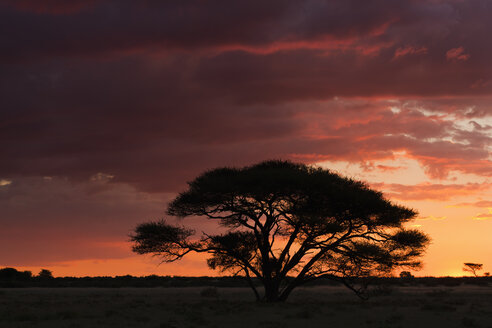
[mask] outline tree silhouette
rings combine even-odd
[[[41,279],[52,279],[53,277],[51,270],[43,269],[38,273],[38,277]]]
[[[401,271],[399,275],[401,279],[407,279],[407,280],[415,277],[410,273],[412,272],[406,271]]]
[[[8,267],[0,269],[0,281],[26,281],[32,278],[32,272],[30,271],[18,271],[18,270],[14,268],[9,268]]]
[[[219,168],[205,172],[190,183],[188,190],[179,194],[169,205],[167,214],[179,217],[198,216],[215,221],[229,230],[222,234],[210,235],[203,233],[201,238],[192,238],[194,231],[186,227],[172,225],[163,220],[144,223],[137,226],[131,238],[134,252],[141,254],[153,254],[161,257],[164,262],[173,262],[192,252],[207,253],[211,255],[207,261],[210,268],[245,276],[257,299],[272,302],[286,300],[294,288],[313,280],[323,277],[338,280],[362,296],[363,289],[356,287],[354,278],[381,275],[400,267],[420,267],[418,257],[423,254],[429,238],[420,231],[405,229],[403,224],[414,218],[417,212],[394,204],[383,197],[382,193],[372,190],[364,183],[343,177],[328,170],[286,161],[266,161],[255,165],[242,168]],[[262,296],[255,286],[252,278],[257,278],[265,288]]]
[[[482,270],[483,266],[483,264],[475,263],[464,263],[463,271],[472,273],[475,277],[478,277],[478,271]]]

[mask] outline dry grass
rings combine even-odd
[[[303,327],[307,326],[322,327],[474,327],[492,328],[492,288],[484,287],[461,286],[451,288],[407,287],[395,288],[392,293],[379,295],[365,302],[358,299],[349,291],[341,287],[315,287],[298,289],[286,304],[256,304],[250,290],[242,288],[218,288],[211,297],[203,288],[125,288],[115,289],[81,288],[62,288],[58,289],[42,288],[0,289],[0,328],[31,327],[143,327],[168,328],[195,327]]]

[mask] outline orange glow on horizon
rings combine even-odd
[[[484,272],[491,271],[492,263],[488,262],[492,257],[492,250],[488,245],[492,222],[488,217],[488,213],[492,213],[492,208],[477,208],[474,204],[478,192],[482,199],[487,199],[487,195],[492,196],[490,188],[487,184],[474,184],[478,181],[469,180],[470,185],[464,190],[459,190],[459,183],[444,186],[441,181],[433,181],[426,178],[422,168],[403,155],[400,159],[377,162],[372,167],[391,165],[395,170],[376,170],[367,171],[367,168],[336,162],[324,162],[320,165],[361,180],[363,176],[370,185],[374,181],[383,181],[387,184],[377,184],[376,190],[381,187],[400,188],[400,192],[389,192],[393,201],[417,210],[419,214],[415,220],[409,223],[408,227],[421,229],[431,237],[432,242],[423,259],[424,266],[422,270],[411,272],[416,276],[451,276],[455,277],[466,276],[461,267],[464,262],[484,263]],[[91,242],[92,247],[109,248],[127,256],[122,258],[92,259],[65,261],[42,266],[19,266],[18,269],[32,271],[35,275],[42,267],[51,270],[55,276],[117,276],[130,274],[136,276],[158,275],[195,276],[212,276],[223,275],[208,268],[206,264],[207,254],[190,254],[179,262],[159,264],[159,258],[148,256],[141,256],[131,253],[131,244],[127,241],[109,241],[107,242]],[[423,191],[427,196],[422,199],[413,199],[412,193],[423,195]],[[489,205],[488,201],[478,201],[477,205]],[[199,224],[200,219],[184,222]],[[394,272],[396,276],[405,268]]]

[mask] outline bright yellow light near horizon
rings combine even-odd
[[[448,271],[441,276],[445,277],[447,276],[452,277],[460,277],[467,276],[466,272],[465,272],[461,270],[450,270],[452,271]]]
[[[476,217],[473,217],[473,220],[487,220],[492,219],[492,207],[489,207],[488,209],[489,213],[479,213],[474,216]]]
[[[11,184],[13,182],[10,180],[4,179],[0,179],[0,187],[2,186],[6,186]]]
[[[441,216],[437,217],[437,216],[430,215],[430,216],[421,217],[417,217],[418,220],[443,220],[447,218],[447,216]]]

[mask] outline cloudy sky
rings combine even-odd
[[[322,166],[365,181],[394,201],[416,209],[420,217],[410,225],[418,226],[433,238],[419,275],[463,275],[462,262],[484,263],[484,271],[492,271],[492,42],[488,42],[492,29],[492,2],[485,0],[347,0],[265,1],[193,0],[189,1],[71,0],[0,0],[0,265],[38,271],[41,267],[53,270],[55,275],[136,275],[159,274],[194,275],[211,274],[199,256],[193,256],[177,264],[158,266],[159,260],[131,254],[127,236],[139,222],[163,217],[166,205],[196,175],[209,168],[230,165],[241,166],[272,158],[288,159]],[[206,228],[198,219],[189,223]]]

